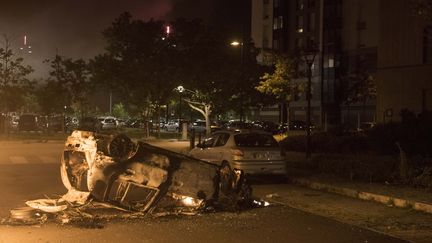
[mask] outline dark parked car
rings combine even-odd
[[[145,126],[145,122],[146,124],[145,120],[136,118],[131,118],[126,121],[125,122],[125,127],[134,128],[144,128]]]
[[[254,128],[252,123],[240,121],[231,121],[224,125],[227,130],[239,132],[240,131],[253,129]]]
[[[269,133],[276,134],[277,134],[279,129],[279,125],[273,122],[269,121],[254,121],[252,123],[254,127],[260,130],[262,130]]]
[[[20,116],[18,123],[18,130],[21,131],[36,131],[40,130],[38,119],[37,115],[31,114],[24,114]]]
[[[293,131],[294,130],[306,130],[306,128],[307,126],[305,121],[299,120],[294,120],[289,123],[289,130]],[[282,133],[287,131],[287,125],[286,123],[279,125],[279,132],[281,132]],[[310,125],[311,130],[315,129],[314,123]]]
[[[195,131],[195,133],[205,133],[206,131],[206,122],[202,120],[197,120],[189,124],[188,130],[191,131]],[[221,126],[216,123],[218,122],[211,122],[210,128],[211,132],[212,133],[216,131],[221,130]]]
[[[79,122],[79,130],[83,130],[87,131],[98,132],[102,129],[102,124],[98,118],[94,117],[83,117]]]
[[[66,129],[65,118],[62,116],[53,116],[48,118],[47,125],[48,130],[53,131],[63,131],[63,129]]]

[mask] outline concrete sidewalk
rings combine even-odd
[[[427,190],[400,185],[355,182],[347,179],[336,178],[329,175],[317,175],[307,171],[291,168],[288,173],[289,180],[294,184],[307,187],[312,189],[324,191],[359,199],[377,202],[390,206],[405,208],[412,208],[412,209],[428,213],[432,213],[432,193]]]
[[[292,168],[289,168],[287,176],[290,182],[294,184],[307,187],[312,189],[324,191],[362,200],[372,201],[395,207],[408,208],[428,213],[432,213],[432,193],[426,190],[402,185],[397,185],[373,183],[366,183],[351,181],[348,179],[339,178],[329,175],[318,175],[309,171]],[[162,147],[176,152],[185,153],[189,150],[189,141],[181,141],[174,139],[169,140],[157,139],[143,140],[153,145]],[[284,190],[284,186],[279,186],[277,190]]]

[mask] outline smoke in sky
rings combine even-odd
[[[72,58],[90,58],[104,51],[105,44],[101,32],[108,27],[123,12],[130,12],[134,18],[146,20],[150,18],[168,20],[179,17],[196,18],[215,21],[219,18],[227,21],[225,14],[236,10],[220,11],[222,6],[232,6],[236,4],[227,4],[228,1],[214,0],[39,0],[35,1],[31,0],[0,0],[0,33],[8,36],[15,49],[19,53],[19,47],[23,45],[23,36],[27,35],[28,45],[32,45],[32,53],[20,53],[31,66],[36,70],[35,76],[46,76],[49,68],[43,61],[47,59],[53,59],[56,54]]]
[[[16,0],[12,1],[0,0],[0,31],[1,35],[7,35],[16,53],[24,57],[27,63],[36,69],[36,75],[46,75],[49,67],[43,61],[54,57],[56,53],[71,58],[90,58],[103,51],[105,45],[101,32],[111,24],[115,18],[125,11],[130,12],[135,18],[144,19],[154,18],[163,19],[171,13],[174,4],[169,0],[99,0],[73,0],[46,0],[30,1]],[[26,34],[28,42],[32,49],[32,53],[20,52],[19,47],[23,46],[23,38]]]

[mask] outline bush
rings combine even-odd
[[[311,138],[311,150],[313,154],[312,159],[307,162],[320,172],[364,180],[369,178],[369,181],[391,181],[398,180],[402,182],[429,188],[432,188],[432,113],[428,111],[417,116],[406,110],[401,113],[402,121],[383,124],[379,124],[372,129],[364,133],[320,133],[314,134]],[[298,136],[296,137],[288,137],[281,141],[281,146],[287,151],[305,152],[306,136]],[[405,164],[401,163],[401,153],[397,145],[398,142],[403,151]],[[406,176],[401,170],[406,165]]]
[[[336,136],[329,133],[316,133],[311,138],[311,151],[315,153],[339,153],[346,154],[357,153],[361,153],[369,150],[369,149],[366,137],[360,134],[356,135],[350,135]],[[306,136],[295,136],[286,138],[280,142],[281,146],[287,151],[305,152]]]

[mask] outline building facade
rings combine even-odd
[[[344,123],[356,127],[362,122],[398,120],[400,111],[405,108],[417,112],[432,108],[431,67],[432,39],[430,25],[416,17],[408,1],[403,0],[252,0],[252,38],[256,46],[262,50],[259,61],[267,63],[271,60],[266,53],[270,50],[281,53],[295,55],[299,58],[309,58],[315,56],[312,72],[312,122],[323,127]],[[306,112],[306,102],[304,97],[289,106],[289,120],[305,120]],[[274,115],[278,117],[281,109],[274,109]],[[302,56],[298,54],[299,49],[304,50]],[[269,110],[265,110],[266,116],[269,117]],[[259,117],[259,111],[255,114]]]

